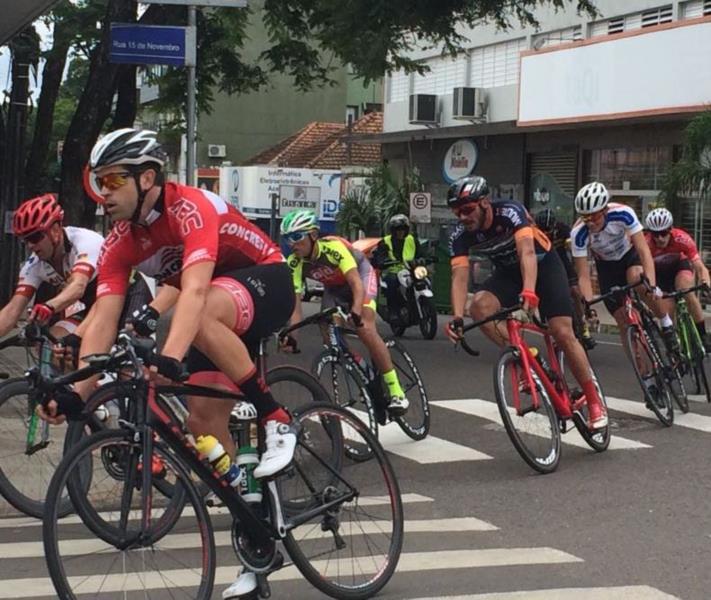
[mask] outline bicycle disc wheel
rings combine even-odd
[[[326,350],[315,359],[312,371],[317,378],[323,385],[330,397],[336,405],[346,409],[351,412],[368,425],[370,431],[376,438],[378,434],[378,423],[373,404],[366,382],[362,380],[360,373],[350,358],[333,351]],[[369,446],[357,447],[346,442],[346,451],[353,460],[366,460],[370,459]]]
[[[56,471],[49,488],[43,525],[44,550],[51,579],[58,596],[64,600],[72,600],[79,597],[197,598],[206,600],[211,597],[216,565],[216,555],[213,528],[205,507],[182,463],[160,441],[153,446],[154,456],[162,461],[166,469],[184,491],[191,510],[185,512],[175,528],[156,536],[156,531],[161,528],[164,513],[155,486],[149,486],[151,499],[145,498],[144,490],[136,488],[134,479],[117,480],[108,476],[103,465],[107,453],[116,457],[113,468],[135,473],[141,446],[132,431],[109,429],[87,437],[70,449]],[[99,517],[106,519],[111,510],[121,506],[114,524],[117,536],[113,542],[97,538],[82,517],[59,520],[57,509],[59,495],[76,480],[83,464],[95,464],[94,476],[88,494],[89,504],[105,510]],[[146,504],[152,508],[150,518],[144,512]]]
[[[685,385],[683,381],[681,358],[675,353],[669,351],[659,328],[655,322],[650,321],[645,324],[645,329],[654,341],[655,348],[662,362],[663,366],[664,375],[673,398],[680,410],[684,413],[689,412],[689,402]]]
[[[591,448],[597,452],[603,452],[608,448],[611,436],[609,424],[604,428],[591,431],[588,426],[589,418],[589,414],[587,404],[583,404],[577,410],[573,411],[573,422],[580,435]],[[557,355],[563,376],[566,378],[566,382],[569,390],[575,389],[577,383],[570,374],[566,374],[565,367],[565,355],[561,350],[557,350]],[[602,404],[607,412],[607,407],[606,398],[598,377],[595,372],[594,368],[590,364],[590,373]]]
[[[409,408],[404,415],[396,417],[396,421],[405,434],[416,441],[424,439],[428,434],[430,426],[430,414],[427,391],[414,361],[402,344],[393,339],[387,339],[386,343],[402,388],[409,401]]]
[[[28,395],[31,386],[25,378],[16,378],[5,381],[0,387],[0,493],[14,508],[31,517],[42,518],[44,513],[45,499],[50,480],[62,457],[67,424],[57,425],[48,425],[34,416],[36,431],[34,437],[35,449],[28,452],[27,441],[30,418],[34,411],[34,405]],[[65,516],[71,512],[73,506],[65,493],[58,509],[60,516]],[[42,430],[48,427],[49,436],[45,444],[41,443]]]
[[[637,326],[627,328],[627,342],[633,368],[644,395],[646,406],[652,410],[663,425],[672,426],[674,416],[673,401],[663,372],[663,368],[658,359],[650,348],[646,340],[641,338],[642,334]]]
[[[308,509],[299,513],[290,512],[287,519],[288,533],[282,542],[295,565],[306,579],[320,591],[332,597],[347,600],[359,600],[371,597],[385,586],[395,571],[400,555],[403,539],[403,510],[397,479],[383,449],[364,423],[347,411],[332,404],[317,404],[309,407],[298,416],[301,431],[294,459],[295,470],[287,487],[281,486],[283,503],[301,502]],[[372,460],[365,462],[351,461],[346,450],[347,439],[358,445],[368,446]],[[338,470],[332,464],[334,439],[340,448],[341,461]]]
[[[298,367],[286,365],[268,369],[266,376],[266,382],[270,387],[275,399],[290,410],[294,414],[303,407],[315,402],[329,402],[328,393],[321,383],[310,372]]]
[[[526,463],[539,473],[550,473],[557,468],[560,458],[560,432],[557,416],[549,398],[535,374],[531,373],[537,388],[538,407],[534,407],[534,398],[531,390],[521,389],[520,380],[523,366],[511,348],[501,354],[494,373],[494,386],[496,399],[504,426],[516,450]]]

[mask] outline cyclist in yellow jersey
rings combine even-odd
[[[297,303],[290,322],[295,323],[302,319],[300,295],[305,276],[324,283],[323,309],[338,305],[349,312],[349,319],[355,327],[358,336],[368,350],[376,366],[383,375],[390,397],[387,409],[391,416],[398,416],[405,413],[409,405],[400,384],[388,350],[375,326],[377,279],[373,268],[363,253],[354,248],[344,239],[334,236],[319,238],[319,228],[316,214],[309,210],[296,210],[286,215],[281,225],[281,235],[293,252],[287,261],[293,275]]]

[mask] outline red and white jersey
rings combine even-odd
[[[99,261],[97,297],[125,293],[131,269],[135,267],[144,274],[175,286],[180,285],[180,274],[183,269],[201,262],[215,262],[215,275],[252,265],[285,262],[279,249],[264,232],[247,220],[239,211],[212,192],[174,183],[165,183],[162,196],[149,216],[147,226],[141,226],[125,221],[116,224],[105,241]]]
[[[42,283],[48,283],[57,288],[62,288],[74,272],[85,274],[91,282],[95,279],[97,263],[104,239],[101,235],[89,229],[74,227],[64,227],[64,237],[65,251],[60,272],[56,270],[50,263],[39,259],[35,253],[31,254],[21,268],[17,287],[15,293],[31,298]]]
[[[699,258],[699,254],[698,249],[692,237],[682,229],[678,228],[672,228],[668,245],[662,248],[658,246],[650,232],[645,233],[645,237],[653,257],[656,261],[667,255],[680,255],[682,259],[687,259],[693,262]]]

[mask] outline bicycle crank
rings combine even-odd
[[[277,551],[275,541],[271,540],[263,546],[255,546],[245,533],[241,531],[237,520],[234,520],[232,526],[232,545],[235,552],[245,568],[257,574],[273,572],[281,568],[284,562],[283,555]]]

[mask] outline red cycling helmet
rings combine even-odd
[[[30,199],[22,203],[14,213],[13,218],[13,231],[16,236],[23,237],[37,231],[46,231],[53,223],[63,220],[64,212],[53,194],[46,194]]]

